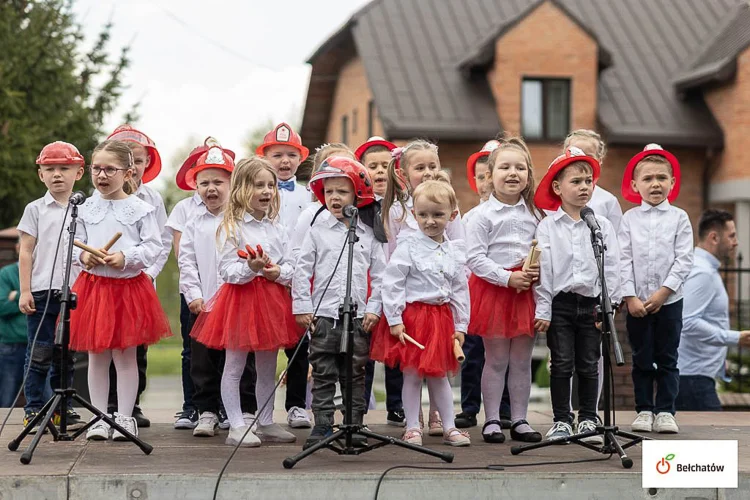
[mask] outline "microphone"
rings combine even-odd
[[[73,193],[69,199],[69,203],[75,205],[80,205],[84,203],[86,199],[86,195],[81,191],[76,191],[78,192]]]
[[[581,210],[580,214],[582,218],[585,222],[591,231],[598,239],[603,240],[603,238],[599,224],[596,219],[594,211],[590,207],[586,206]]]
[[[350,218],[351,218],[358,215],[358,208],[352,205],[347,205],[343,208],[342,212],[345,217]]]

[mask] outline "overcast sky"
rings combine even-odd
[[[204,138],[213,134],[226,146],[242,154],[241,141],[253,127],[266,121],[297,120],[301,117],[310,71],[305,61],[322,42],[344,24],[354,12],[370,0],[295,0],[271,1],[249,0],[127,0],[123,2],[108,0],[75,0],[74,9],[90,44],[110,17],[114,23],[110,50],[116,57],[120,47],[130,44],[132,62],[124,77],[128,86],[119,108],[105,125],[108,130],[113,129],[133,103],[141,101],[139,127],[155,141],[166,166],[170,168],[175,151],[184,145],[188,137]],[[164,181],[173,180],[173,171],[168,176],[163,172]]]

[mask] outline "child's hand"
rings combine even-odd
[[[270,263],[270,257],[264,254],[260,255],[256,254],[254,255],[250,255],[247,261],[250,269],[256,273],[260,272],[264,269],[266,265]]]
[[[526,272],[527,276],[531,277],[531,282],[535,282],[539,280],[540,272],[540,265],[538,261],[537,262],[530,266],[528,268]]]
[[[646,311],[650,314],[658,312],[660,310],[664,303],[672,292],[669,288],[661,286],[651,297],[649,297],[643,305]]]
[[[390,332],[392,336],[397,337],[402,345],[405,345],[406,342],[404,336],[405,332],[405,328],[403,324],[398,324],[400,325],[391,326],[390,328]]]
[[[535,319],[534,326],[535,331],[542,333],[546,333],[548,330],[550,325],[550,321],[548,321],[540,319]]]
[[[262,275],[270,281],[275,281],[279,278],[280,274],[280,267],[275,264],[270,264],[262,269]]]
[[[465,334],[462,332],[456,331],[453,336],[453,339],[455,339],[459,341],[460,346],[464,347],[463,346],[465,341]]]
[[[362,324],[362,328],[363,328],[365,332],[369,332],[375,327],[379,320],[379,318],[377,315],[370,313],[365,313]]]
[[[629,314],[634,317],[639,318],[645,317],[648,313],[647,309],[644,306],[643,302],[637,297],[633,296],[634,297],[625,297],[625,303]]]
[[[124,268],[125,264],[125,257],[122,251],[107,255],[104,260],[105,263],[111,267],[120,270]]]
[[[295,315],[295,320],[298,326],[306,329],[312,325],[313,325],[313,314],[309,313],[307,314],[299,314]]]
[[[193,300],[188,306],[190,311],[190,312],[197,315],[198,314],[205,310],[204,307],[204,302],[202,298],[201,298]]]
[[[529,274],[529,272],[519,271],[513,271],[509,280],[508,286],[516,289],[524,291],[529,289],[532,283],[532,275]],[[538,278],[538,272],[537,275]]]
[[[32,314],[36,312],[35,303],[31,292],[22,292],[19,301],[19,308],[22,313],[28,315]]]
[[[106,262],[102,259],[88,252],[83,251],[81,254],[80,260],[85,266],[87,271],[98,265],[106,265]]]

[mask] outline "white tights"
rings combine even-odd
[[[403,372],[403,384],[402,395],[407,429],[420,429],[419,416],[421,408],[421,401],[422,379],[415,370],[408,369]],[[426,377],[431,406],[433,402],[440,414],[444,430],[455,428],[453,401],[453,394],[447,377]]]
[[[227,350],[221,382],[221,397],[232,429],[245,426],[242,414],[240,399],[240,382],[245,366],[248,353],[245,351]],[[255,363],[257,375],[255,392],[259,411],[269,397],[271,397],[270,402],[258,416],[257,423],[262,426],[273,424],[274,399],[273,394],[275,382],[277,359],[277,351],[260,351],[255,353]]]
[[[109,389],[109,375],[110,365],[114,360],[117,376],[117,393],[118,413],[124,416],[131,417],[137,396],[138,388],[138,371],[136,357],[136,346],[123,350],[106,350],[99,353],[89,352],[88,379],[89,390],[92,404],[102,412],[107,412]]]
[[[531,361],[534,342],[534,338],[527,335],[522,335],[511,339],[497,338],[484,338],[485,360],[481,384],[486,420],[499,420],[499,409],[505,383],[505,374],[508,370],[508,388],[511,406],[511,419],[513,423],[526,419],[531,387]],[[488,434],[502,431],[497,424],[487,426],[484,432]],[[515,430],[522,433],[531,431],[530,426],[522,425]]]

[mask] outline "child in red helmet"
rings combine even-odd
[[[51,292],[62,287],[65,250],[62,240],[57,241],[62,226],[68,227],[70,217],[65,215],[74,184],[84,173],[84,159],[75,146],[66,142],[58,141],[44,147],[37,158],[38,176],[48,189],[43,197],[28,204],[17,227],[20,234],[19,272],[20,278],[19,310],[28,316],[28,342],[25,370],[29,371],[23,388],[26,399],[24,425],[33,419],[46,403],[44,396],[48,373],[51,372],[51,384],[53,389],[60,388],[60,372],[59,359],[53,356],[55,329],[60,306],[57,296]],[[83,423],[70,406],[68,410],[68,426],[72,429],[81,427]],[[66,375],[68,382],[72,382],[73,363],[69,363],[70,372]],[[41,322],[41,326],[34,345],[34,335]],[[71,285],[76,277],[72,270]],[[44,316],[45,304],[49,304]]]
[[[339,315],[339,307],[343,299],[347,270],[347,265],[336,266],[341,249],[346,239],[350,220],[343,212],[346,205],[355,205],[361,210],[356,232],[359,239],[354,248],[352,299],[357,306],[357,316],[354,321],[354,351],[352,389],[352,422],[361,424],[365,410],[364,391],[365,367],[369,353],[369,332],[379,319],[381,304],[379,296],[382,276],[385,266],[385,257],[383,251],[384,233],[379,225],[379,214],[375,213],[376,204],[371,179],[364,166],[352,159],[341,157],[328,157],[310,180],[310,188],[326,209],[320,213],[305,237],[292,281],[293,311],[299,325],[304,327],[315,326],[310,341],[310,361],[313,367],[313,398],[312,407],[315,419],[315,426],[305,444],[307,448],[331,434],[334,421],[336,382],[346,376],[340,372],[340,344],[342,325]],[[368,272],[371,279],[372,294],[367,301]],[[355,445],[366,445],[364,437],[355,436]],[[325,286],[330,278],[332,286]],[[312,317],[317,308],[317,317]]]

